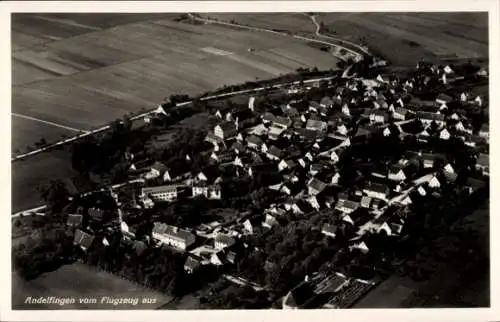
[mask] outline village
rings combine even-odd
[[[380,282],[379,268],[397,257],[396,245],[417,233],[413,226],[425,218],[415,218],[420,212],[430,211],[424,204],[445,204],[450,200],[463,200],[487,189],[489,177],[489,126],[484,115],[488,109],[487,97],[470,93],[476,83],[489,77],[485,69],[469,70],[420,62],[407,79],[384,73],[370,79],[344,73],[343,77],[317,84],[293,86],[282,93],[288,100],[283,104],[272,104],[257,96],[249,96],[245,105],[217,109],[210,113],[217,123],[206,132],[203,149],[185,157],[185,172],[171,169],[160,159],[143,162],[132,153],[127,154],[129,179],[126,183],[93,195],[67,216],[67,226],[74,230],[74,244],[80,247],[82,256],[94,248],[110,247],[119,233],[119,242],[129,246],[138,257],[149,248],[160,248],[182,256],[185,283],[189,283],[189,277],[210,270],[234,284],[251,287],[257,292],[265,292],[278,287],[280,276],[270,283],[276,274],[287,276],[287,269],[296,273],[271,302],[279,300],[282,308],[348,308]],[[310,235],[316,246],[326,245],[328,256],[311,246],[285,265],[277,254],[305,247],[307,237],[297,238],[299,244],[282,246],[288,233]],[[169,110],[160,105],[154,116],[143,118],[147,124],[168,116]],[[192,170],[195,153],[203,156],[203,163]],[[191,205],[189,217],[177,212]],[[301,226],[290,228],[294,222],[306,223],[308,231]],[[441,91],[427,96],[421,93],[437,88]],[[251,276],[258,269],[263,270],[262,278]],[[167,211],[171,219],[166,222],[161,219]],[[337,253],[345,255],[343,259],[333,260]]]

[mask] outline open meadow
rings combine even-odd
[[[24,14],[12,16],[12,60],[13,64],[12,111],[17,114],[56,123],[62,126],[83,130],[94,128],[131,112],[137,112],[144,108],[153,108],[170,94],[199,94],[225,85],[270,78],[291,72],[300,67],[336,68],[336,60],[332,55],[310,47],[303,41],[289,37],[212,25],[176,21],[177,14],[128,16],[108,14],[90,15],[57,14],[31,15]],[[23,134],[16,137],[16,149],[32,144],[44,135],[38,131],[28,132],[21,130]],[[13,133],[19,130],[14,122]],[[109,15],[111,21],[104,24]]]
[[[55,271],[46,273],[34,280],[28,281],[24,280],[14,273],[12,275],[12,306],[13,310],[73,309],[155,309],[171,301],[169,296],[146,288],[116,276],[79,263],[64,266]],[[63,305],[53,304],[33,304],[25,303],[27,297],[36,298],[43,297],[74,298],[76,303]],[[138,298],[137,305],[129,304],[122,304],[114,305],[106,300],[101,303],[102,297],[116,298]],[[79,303],[79,299],[97,299],[97,304]],[[149,303],[142,303],[142,299],[154,299]]]
[[[435,61],[446,59],[474,59],[481,58],[486,60],[488,56],[488,18],[487,13],[473,12],[440,13],[436,12],[407,13],[403,12],[391,13],[380,12],[376,13],[342,12],[334,13],[323,12],[315,14],[318,22],[325,24],[321,34],[344,40],[365,45],[374,53],[388,59],[396,66],[414,66],[415,62],[423,58]],[[275,29],[297,33],[308,33],[312,36],[315,32],[315,28],[309,17],[302,13],[222,13],[210,13],[205,16],[217,19],[264,28]]]

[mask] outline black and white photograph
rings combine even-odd
[[[10,311],[84,310],[290,310],[491,308],[490,207],[490,86],[491,61],[490,43],[493,21],[487,5],[479,10],[413,10],[332,10],[303,2],[299,10],[254,11],[198,10],[193,6],[135,11],[109,10],[87,12],[63,4],[40,10],[9,10],[9,34],[10,86],[10,165],[11,217],[10,224],[10,264],[6,274],[11,282]]]

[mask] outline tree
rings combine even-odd
[[[66,187],[65,183],[61,179],[56,179],[48,182],[47,184],[39,186],[38,188],[40,195],[47,205],[48,210],[52,213],[56,213],[60,212],[67,203],[69,198],[70,194]]]

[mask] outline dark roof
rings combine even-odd
[[[453,98],[448,95],[447,95],[443,93],[442,93],[437,96],[436,100],[442,100],[446,102],[449,102],[453,100]]]
[[[275,146],[274,145],[269,148],[268,153],[276,157],[281,158],[282,154],[283,154],[282,150],[281,150]]]
[[[417,118],[428,120],[437,121],[443,121],[444,119],[444,115],[435,113],[422,111],[419,111],[415,114],[417,114]]]
[[[321,121],[319,120],[309,119],[306,124],[306,128],[310,130],[311,128],[316,130],[320,130],[321,128],[326,126],[327,125],[326,122]]]
[[[94,236],[79,229],[78,228],[75,232],[74,239],[74,243],[78,245],[79,245],[85,249],[88,249],[91,245],[95,237]]]
[[[217,234],[215,238],[215,242],[222,243],[228,245],[232,245],[235,243],[235,239],[230,236],[223,234]]]
[[[406,115],[409,111],[408,109],[401,107],[399,107],[395,109],[395,113],[402,114],[402,115]]]
[[[167,171],[168,169],[166,165],[161,162],[157,161],[151,166],[151,169],[154,169],[161,173],[163,173]]]
[[[311,188],[315,189],[315,190],[320,192],[324,190],[327,186],[327,184],[315,178],[307,185]]]
[[[270,112],[266,112],[262,115],[262,119],[265,121],[273,122],[275,120],[275,116],[271,113]]]
[[[159,193],[168,192],[177,191],[177,185],[160,185],[162,186],[146,187],[142,188],[143,193],[146,194]]]
[[[79,214],[69,214],[68,217],[66,225],[76,227],[80,226],[83,220],[83,216]]]
[[[245,140],[249,143],[257,145],[261,145],[263,143],[262,138],[261,140],[258,136],[254,135],[251,135]]]
[[[234,122],[228,121],[230,122],[226,122],[216,125],[219,126],[220,126],[223,131],[224,132],[228,132],[232,133],[237,131],[237,130],[236,126]]]
[[[275,119],[273,121],[274,124],[276,124],[288,127],[291,126],[292,122],[291,119],[285,117],[277,116],[279,117],[275,117]]]
[[[359,203],[354,201],[348,200],[339,200],[336,206],[336,208],[341,207],[350,208],[348,209],[356,210],[360,205]]]
[[[184,268],[187,269],[193,270],[197,268],[201,265],[200,261],[199,261],[191,256],[188,256],[184,265]]]
[[[241,142],[237,141],[230,147],[234,150],[236,150],[240,152],[245,151],[245,147]]]
[[[389,191],[389,187],[387,185],[373,182],[367,182],[365,186],[366,191],[367,190],[376,192],[381,193],[386,193]]]
[[[388,118],[389,116],[389,114],[385,111],[377,110],[375,110],[370,113],[377,116],[383,116],[384,118]]]

